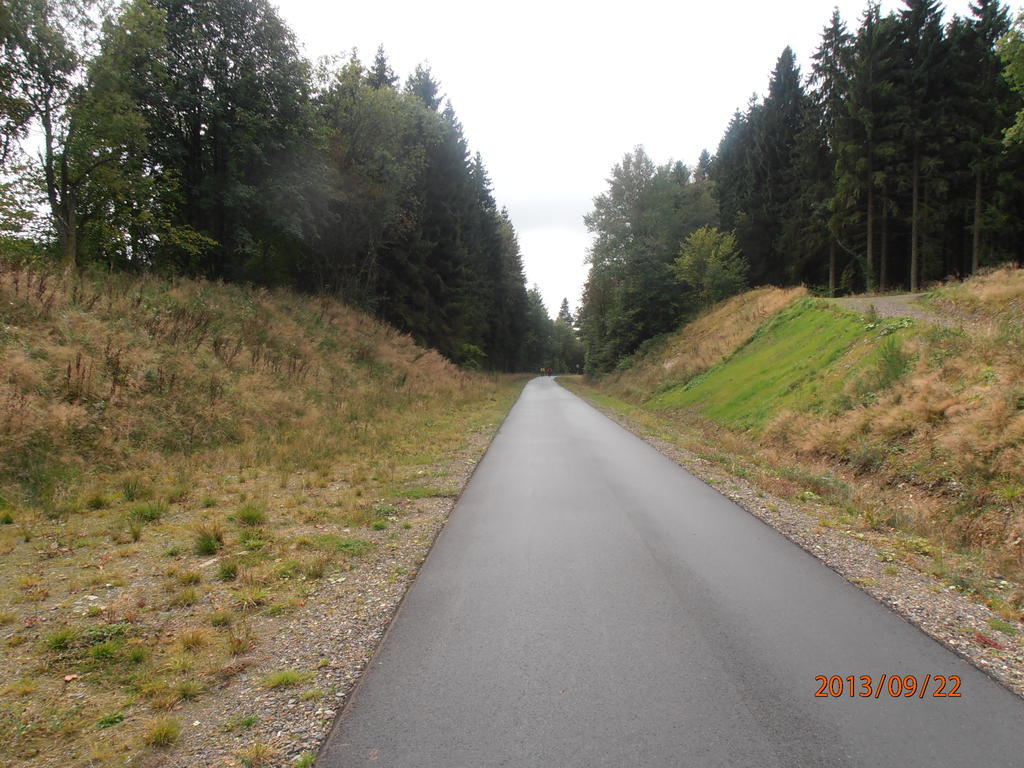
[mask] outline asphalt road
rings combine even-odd
[[[831,766],[1024,766],[1024,702],[972,667],[696,478],[556,384],[542,377],[527,386],[468,485],[371,664],[317,760],[320,768],[346,767],[637,766]],[[815,676],[884,675],[960,675],[960,698],[916,698],[817,698]]]

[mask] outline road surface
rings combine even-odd
[[[403,766],[410,768],[624,766],[779,766],[979,766],[1024,766],[1024,702],[547,377],[529,383],[475,473],[409,593],[377,654],[318,757],[319,768]],[[960,698],[923,698],[817,698],[815,676],[960,675]]]

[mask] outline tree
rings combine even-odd
[[[378,47],[373,64],[370,68],[366,76],[368,85],[372,88],[376,90],[383,88],[393,88],[397,85],[398,80],[388,62],[386,54],[382,45]]]
[[[898,77],[899,115],[899,130],[909,164],[908,174],[911,191],[909,279],[911,292],[918,291],[921,273],[920,245],[922,224],[921,191],[922,180],[936,176],[941,149],[937,143],[941,141],[942,105],[944,93],[940,70],[945,50],[940,8],[936,0],[904,0],[907,7],[900,12],[898,26],[902,54]]]
[[[738,250],[735,234],[728,232],[721,232],[717,228],[705,226],[692,233],[681,245],[679,256],[674,263],[675,275],[702,309],[743,291],[747,284],[748,263]]]
[[[877,4],[871,3],[865,12],[853,46],[850,80],[845,112],[837,126],[837,177],[834,204],[833,233],[838,237],[842,231],[863,228],[864,250],[844,248],[859,260],[867,290],[877,288],[876,227],[879,194],[891,173],[897,149],[893,116],[895,108],[893,95],[895,72],[895,18],[880,16]]]
[[[1017,18],[1010,29],[999,41],[998,52],[1005,68],[1005,76],[1010,85],[1020,96],[1024,97],[1024,11]],[[1024,143],[1024,109],[1020,109],[1016,114],[1015,122],[1005,131],[1005,138],[1008,143]]]
[[[440,85],[433,77],[429,66],[421,64],[416,66],[414,73],[408,77],[405,86],[405,92],[414,96],[422,102],[429,110],[436,111],[444,98],[440,91]]]

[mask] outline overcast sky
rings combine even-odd
[[[755,93],[763,94],[778,55],[787,44],[793,47],[804,71],[835,5],[853,29],[866,3],[861,1],[757,0],[655,2],[628,0],[613,3],[522,0],[510,3],[385,0],[334,4],[321,0],[278,0],[279,9],[311,58],[358,49],[364,64],[371,63],[378,45],[383,43],[392,65],[403,80],[420,61],[429,63],[460,118],[473,151],[480,151],[489,170],[498,204],[508,208],[519,235],[528,283],[539,285],[550,313],[554,314],[564,296],[575,309],[586,274],[585,258],[590,239],[581,219],[604,188],[611,169],[631,147],[641,143],[658,164],[674,158],[692,165],[705,147],[713,154],[731,115]],[[968,14],[968,0],[950,0],[946,14]],[[903,7],[901,2],[884,0],[882,11]]]

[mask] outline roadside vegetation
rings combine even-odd
[[[226,681],[244,671],[269,622],[313,600],[318,581],[339,578],[403,538],[421,535],[407,510],[419,499],[460,492],[439,468],[477,430],[494,428],[515,399],[524,380],[466,372],[387,325],[331,299],[189,279],[111,274],[66,278],[49,271],[0,262],[0,666],[0,762],[6,765],[106,765],[142,751],[173,749],[192,703],[214,695]],[[267,688],[302,684],[307,670],[283,669],[262,681]]]
[[[854,313],[813,298],[776,293],[775,311],[741,340],[736,329],[751,327],[752,309],[774,294],[764,288],[729,299],[633,361],[631,366],[603,380],[567,383],[659,434],[782,497],[821,505],[828,511],[821,524],[892,534],[892,555],[984,601],[1008,620],[1024,619],[1024,387],[1024,271],[1005,268],[934,289],[922,302],[924,307],[959,323],[958,327]],[[723,328],[722,338],[714,340],[714,327]]]

